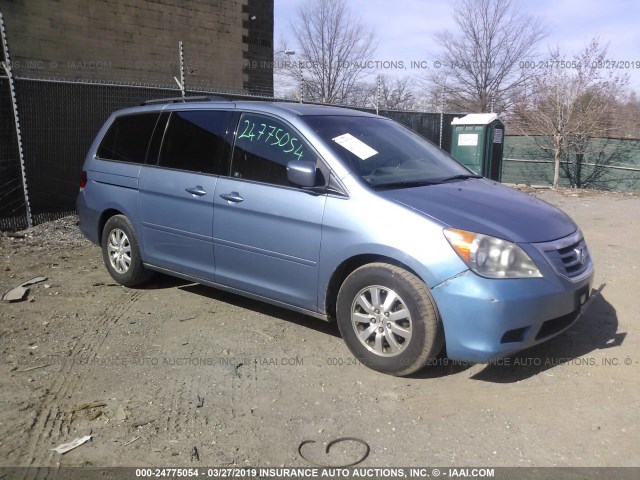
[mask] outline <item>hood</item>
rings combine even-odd
[[[467,179],[469,180],[411,188],[381,191],[376,192],[381,196],[421,212],[451,227],[488,235],[519,243],[533,243],[550,241],[570,235],[577,229],[576,225],[565,213],[543,201],[513,189],[485,179]]]

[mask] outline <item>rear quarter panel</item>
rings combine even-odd
[[[96,243],[100,242],[100,228],[104,211],[115,210],[128,217],[135,229],[138,237],[140,232],[138,214],[138,177],[140,169],[140,165],[94,159],[90,164],[90,168],[84,167],[87,174],[87,183],[84,190],[80,193],[77,203],[81,231],[92,241]]]
[[[139,239],[140,229],[138,211],[138,181],[141,165],[101,159],[96,157],[96,153],[104,136],[115,119],[122,114],[131,113],[140,113],[146,111],[159,111],[157,107],[138,107],[114,112],[106,121],[96,136],[86,156],[83,169],[87,174],[87,183],[84,190],[80,192],[76,202],[79,219],[79,227],[86,237],[94,243],[100,243],[100,230],[104,213],[109,210],[116,210],[129,218]],[[142,257],[145,258],[143,247],[139,241]]]

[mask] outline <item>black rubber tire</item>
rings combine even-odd
[[[384,263],[372,263],[358,268],[345,279],[339,291],[337,302],[337,322],[341,335],[351,352],[360,362],[373,369],[390,375],[401,376],[409,375],[423,368],[429,360],[437,357],[444,347],[444,335],[435,303],[426,284],[413,274],[399,267]],[[363,289],[377,284],[395,291],[402,299],[411,316],[412,334],[408,344],[397,356],[385,357],[371,352],[358,339],[351,320],[351,308],[356,295]]]
[[[110,275],[115,281],[123,286],[132,287],[140,285],[151,279],[155,272],[146,269],[143,265],[137,239],[132,226],[128,218],[123,215],[113,215],[106,223],[103,230],[101,241],[102,250],[104,263]],[[129,241],[131,261],[129,268],[126,272],[120,273],[114,269],[110,261],[107,248],[109,236],[114,229],[120,229],[125,233]]]

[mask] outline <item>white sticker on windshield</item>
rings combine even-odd
[[[378,152],[360,140],[348,133],[339,136],[332,139],[334,141],[351,152],[362,160],[365,160],[370,157],[378,153]]]

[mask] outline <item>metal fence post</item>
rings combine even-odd
[[[27,220],[27,224],[30,229],[33,225],[28,193],[26,174],[19,119],[14,82],[12,73],[11,64],[3,17],[0,11],[0,33],[5,61],[2,65],[7,75],[10,89],[10,93],[14,117],[20,164]]]
[[[378,74],[377,80],[376,101],[375,110],[376,108],[376,115],[379,115],[379,110],[381,94],[382,86],[382,76]]]
[[[300,83],[299,87],[300,91],[300,102],[298,103],[303,103],[304,101],[304,82],[305,82],[303,73],[302,66],[300,66]]]
[[[444,117],[445,101],[445,90],[443,85],[441,102],[440,117],[440,127],[439,142],[439,146],[442,150],[443,130]]]
[[[179,40],[179,51],[180,71],[180,75],[181,93],[184,98],[185,95],[185,84],[184,63],[183,46],[183,42]]]

